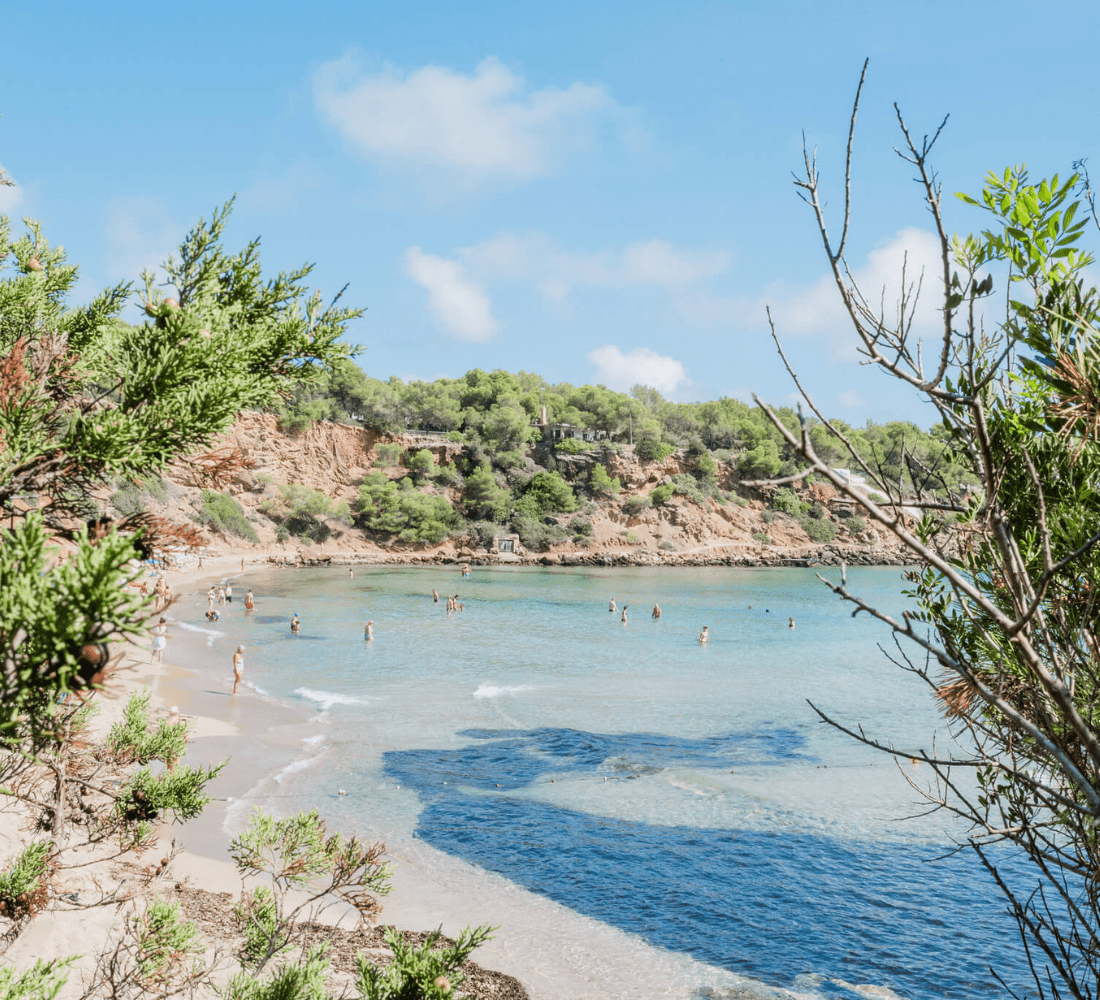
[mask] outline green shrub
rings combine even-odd
[[[628,531],[621,534],[624,540],[628,545],[640,545],[641,541],[639,537],[632,532]]]
[[[853,515],[846,520],[845,525],[850,532],[856,534],[862,533],[866,530],[867,526],[865,519],[858,515]]]
[[[837,529],[833,521],[827,517],[815,516],[810,513],[799,518],[799,523],[811,540],[818,543],[827,543],[836,539]]]
[[[415,544],[439,544],[458,524],[458,516],[445,497],[428,495],[418,491],[407,477],[398,482],[387,480],[382,472],[372,472],[361,485],[357,511],[359,521],[366,530],[378,534],[397,535],[402,541]]]
[[[134,929],[137,945],[135,956],[138,978],[145,987],[166,987],[188,978],[194,959],[204,953],[205,947],[194,923],[184,919],[177,903],[155,897],[134,921]]]
[[[657,506],[666,503],[672,496],[675,492],[675,486],[671,483],[658,485],[649,496],[652,505]]]
[[[766,533],[760,532],[754,532],[752,536],[754,540],[763,544],[770,545],[771,543],[770,537]]]
[[[878,504],[887,503],[887,498],[876,492],[871,492],[868,497],[870,501]]]
[[[761,513],[761,519],[764,524],[771,524],[776,520],[778,515],[775,511],[766,510]]]
[[[454,991],[466,980],[462,968],[475,948],[491,938],[494,927],[485,925],[477,928],[465,928],[451,947],[440,947],[441,930],[431,932],[419,947],[407,942],[402,934],[390,926],[383,930],[384,939],[394,957],[388,965],[376,965],[367,955],[357,954],[358,970],[356,985],[361,1000],[447,1000],[461,995]]]
[[[233,912],[238,924],[245,936],[244,950],[244,964],[256,966],[289,948],[285,929],[279,927],[277,902],[270,888],[262,884],[251,891],[244,890],[238,903],[234,905]]]
[[[286,527],[280,524],[276,529],[276,540],[279,544],[283,544],[290,538],[290,534]]]
[[[774,509],[780,512],[796,518],[800,516],[808,509],[809,505],[802,502],[794,490],[787,487],[778,488],[772,497],[771,504]]]
[[[781,464],[778,446],[774,440],[767,439],[763,441],[741,458],[738,464],[738,469],[742,478],[757,479],[766,479],[776,476],[780,469]]]
[[[206,767],[181,767],[155,775],[149,768],[141,768],[121,787],[115,805],[116,815],[126,823],[143,823],[150,822],[170,812],[179,820],[185,821],[199,815],[211,797],[205,793],[205,785],[220,773],[227,762]]]
[[[663,460],[675,451],[675,447],[669,443],[660,441],[657,437],[647,436],[639,439],[635,445],[635,456],[643,463]]]
[[[19,974],[13,967],[0,967],[0,1000],[54,1000],[67,980],[69,966],[77,960],[77,956],[47,961],[37,960],[32,968]]]
[[[537,519],[549,513],[568,513],[576,510],[577,504],[572,488],[558,473],[540,470],[532,476],[523,493],[515,505],[516,513],[528,518]]]
[[[255,544],[260,540],[240,505],[227,494],[204,490],[202,494],[202,504],[199,514],[203,523],[225,534],[232,534],[246,539]]]
[[[703,450],[695,459],[692,469],[692,474],[699,483],[707,487],[715,487],[717,482],[717,464],[709,452]]]
[[[123,719],[112,726],[106,742],[107,751],[115,762],[123,764],[136,763],[145,764],[158,759],[172,768],[185,754],[189,725],[185,722],[170,723],[166,718],[151,733],[148,714],[151,691],[145,690],[132,694],[124,711]]]
[[[329,944],[322,944],[306,951],[299,960],[284,962],[267,976],[261,978],[246,970],[234,974],[218,992],[222,1000],[332,1000],[327,987],[327,976],[331,965],[328,956]]]
[[[461,481],[461,477],[453,463],[446,463],[438,465],[433,476],[433,481],[438,485],[442,487],[453,487],[458,485]]]
[[[470,524],[468,530],[468,535],[475,547],[490,549],[499,530],[499,526],[491,522],[485,521],[478,521]]]
[[[511,493],[499,486],[492,472],[486,465],[471,472],[466,478],[463,501],[468,516],[480,520],[486,520],[501,523],[509,517],[512,508]]]
[[[560,452],[567,454],[579,454],[595,450],[600,446],[596,443],[574,438],[566,438],[554,443],[554,450]]]
[[[621,483],[619,478],[610,476],[602,464],[596,464],[591,471],[589,479],[589,487],[593,492],[618,496],[621,491]]]
[[[402,454],[402,449],[400,445],[396,443],[377,444],[374,449],[374,454],[375,462],[378,466],[385,467],[392,467],[398,465]]]
[[[586,537],[592,535],[593,527],[591,522],[580,517],[576,517],[571,520],[568,525],[568,530],[572,532],[575,536]]]
[[[48,856],[52,845],[50,840],[33,840],[26,845],[21,852],[9,861],[5,871],[0,876],[0,915],[12,921],[24,915],[33,915],[46,906],[49,896],[49,875],[51,868]]]
[[[274,478],[272,474],[267,472],[261,472],[256,474],[257,482],[262,486],[268,486],[274,484]]]
[[[553,545],[567,541],[569,536],[566,530],[559,525],[550,525],[518,513],[512,520],[512,528],[519,536],[522,544],[528,549],[534,551],[546,551]]]
[[[125,517],[144,512],[146,508],[144,498],[139,487],[132,483],[126,482],[110,496],[110,504]]]
[[[663,551],[668,551],[672,552],[677,551],[677,547],[673,543],[669,541],[663,541],[659,543],[658,548]]]
[[[414,453],[406,454],[405,465],[413,475],[416,482],[421,483],[434,477],[438,469],[433,453],[427,449],[420,449]]]
[[[672,485],[676,493],[686,496],[693,502],[700,505],[705,504],[706,496],[695,478],[687,473],[678,473],[672,477]]]
[[[623,512],[629,516],[633,516],[652,506],[652,500],[650,496],[644,496],[636,495],[628,498],[623,504],[622,507]]]

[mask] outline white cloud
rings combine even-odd
[[[483,59],[472,76],[438,66],[426,66],[406,75],[391,67],[372,75],[361,75],[349,58],[324,64],[314,80],[315,102],[320,113],[345,139],[367,157],[389,161],[449,167],[471,176],[499,175],[523,178],[548,173],[568,150],[584,144],[600,120],[621,110],[602,86],[574,83],[565,88],[548,87],[525,94],[524,81],[495,58]]]
[[[687,372],[683,364],[670,356],[662,356],[647,348],[636,348],[624,354],[618,346],[605,345],[590,352],[586,357],[597,368],[597,380],[612,389],[627,390],[637,384],[647,385],[668,396],[687,380]]]
[[[0,185],[0,213],[7,214],[14,213],[24,201],[24,189],[17,183],[12,185]],[[0,176],[4,176],[3,164],[0,164]]]
[[[857,390],[851,389],[840,391],[837,397],[838,406],[849,409],[859,409],[865,406],[865,400]]]
[[[529,281],[535,284],[546,298],[556,301],[563,299],[575,284],[617,289],[645,285],[654,285],[670,289],[679,288],[708,279],[727,270],[730,263],[729,255],[723,251],[680,249],[661,239],[632,242],[620,251],[589,253],[560,250],[546,235],[536,233],[523,237],[506,234],[460,251],[461,257],[471,271],[487,279],[505,279]]]
[[[429,306],[448,330],[462,341],[485,342],[495,334],[498,325],[491,313],[490,298],[479,285],[468,279],[461,263],[422,252],[419,247],[410,247],[406,253],[405,270],[410,277],[429,292]]]

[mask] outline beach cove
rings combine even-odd
[[[189,761],[234,760],[214,789],[228,800],[181,831],[191,856],[224,860],[226,839],[256,805],[282,812],[317,807],[333,828],[384,841],[397,870],[382,920],[420,929],[491,922],[502,927],[476,960],[519,978],[532,996],[636,996],[639,981],[655,996],[862,996],[933,997],[949,981],[956,996],[982,997],[995,993],[984,959],[965,946],[970,932],[998,942],[998,967],[1018,962],[1016,932],[989,883],[966,856],[929,864],[952,849],[942,816],[897,823],[916,810],[916,794],[888,761],[817,722],[805,699],[903,743],[929,747],[932,730],[947,733],[925,692],[882,661],[873,625],[850,615],[808,570],[479,569],[466,581],[453,568],[232,570],[226,560],[182,592],[165,658],[184,667],[157,680],[159,698],[229,729],[194,740]],[[894,610],[902,607],[898,570],[860,569],[850,581]],[[205,622],[206,587],[233,575],[237,599],[213,626]],[[231,652],[239,642],[246,647],[245,693],[231,700]],[[466,610],[449,616],[430,594],[458,593]],[[605,610],[610,597],[628,608],[628,625]],[[247,616],[240,601],[249,586],[256,592],[257,611]],[[705,649],[694,640],[705,623],[714,638]],[[291,638],[288,625],[297,611],[303,632]],[[648,616],[657,598],[665,612],[658,622]],[[375,640],[362,639],[367,619],[374,620]]]

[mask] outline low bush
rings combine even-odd
[[[289,535],[293,535],[305,542],[325,542],[333,531],[324,519],[330,517],[350,524],[351,512],[346,502],[332,500],[325,493],[300,484],[285,484],[279,487],[279,496],[264,501],[258,509],[286,529]]]
[[[32,916],[47,905],[49,897],[49,876],[51,869],[49,854],[52,845],[50,840],[35,840],[28,843],[19,854],[10,859],[6,869],[0,876],[0,914],[11,921],[23,916]]]
[[[764,524],[772,524],[778,517],[776,511],[766,510],[761,513],[761,519]]]
[[[421,449],[413,453],[407,453],[405,459],[405,466],[410,472],[417,483],[422,483],[434,477],[438,470],[437,464],[433,454],[427,449]]]
[[[572,532],[575,536],[586,537],[592,535],[593,527],[591,522],[582,518],[577,517],[572,519],[568,525],[568,530]]]
[[[563,543],[569,539],[569,535],[566,529],[556,524],[548,524],[518,513],[512,520],[512,528],[519,536],[522,544],[528,549],[534,551],[546,551],[553,545]]]
[[[854,534],[858,534],[864,532],[867,527],[866,521],[860,515],[853,515],[846,520],[845,525],[849,531]]]
[[[376,964],[367,955],[357,954],[358,971],[356,986],[361,1000],[404,1000],[408,998],[431,998],[463,995],[454,991],[466,980],[462,968],[472,951],[491,937],[494,926],[485,926],[464,929],[452,945],[445,947],[438,944],[442,933],[438,930],[430,933],[419,947],[405,940],[402,934],[390,926],[383,931],[384,941],[394,955],[392,961],[385,965]]]
[[[657,506],[666,503],[676,491],[674,485],[670,483],[660,485],[653,490],[649,496],[652,505]]]
[[[816,515],[812,512],[799,518],[799,523],[811,540],[818,543],[827,543],[835,540],[837,533],[837,528],[834,522],[826,516]]]
[[[653,437],[642,437],[635,445],[635,456],[643,463],[663,460],[675,451],[675,447],[669,443],[661,441]]]
[[[514,504],[517,515],[531,519],[538,519],[549,513],[569,513],[576,510],[577,504],[572,488],[558,473],[540,470],[531,477],[522,495]]]
[[[642,544],[640,538],[635,533],[628,531],[623,534],[624,541],[629,545],[638,545]]]
[[[135,956],[137,977],[141,985],[155,989],[169,987],[178,981],[186,981],[196,958],[203,954],[205,947],[194,922],[184,919],[178,903],[155,897],[135,920],[134,928],[137,945]]]
[[[610,476],[602,464],[596,464],[592,469],[589,478],[589,487],[595,493],[616,496],[621,492],[621,483],[619,478]]]
[[[375,464],[382,467],[392,467],[399,464],[402,452],[401,446],[395,443],[377,444],[373,450]]]
[[[186,722],[171,723],[166,719],[162,720],[156,728],[151,730],[148,714],[151,691],[145,690],[133,692],[126,706],[122,720],[112,726],[106,742],[106,749],[115,762],[123,764],[135,763],[146,764],[154,760],[162,761],[169,767],[173,767],[183,756],[186,750],[189,726]]]
[[[796,518],[805,512],[808,506],[802,502],[794,490],[787,487],[782,487],[776,490],[771,500],[772,509]]]
[[[438,465],[432,479],[439,487],[454,487],[461,484],[461,477],[454,463],[446,463]]]
[[[623,512],[629,516],[633,516],[652,506],[652,500],[650,496],[641,496],[637,495],[628,498],[622,505]]]
[[[255,544],[260,540],[240,505],[227,494],[204,489],[199,514],[201,522],[225,534],[232,534],[245,539]]]
[[[686,496],[694,503],[701,505],[705,502],[706,496],[699,483],[693,476],[687,473],[678,473],[672,477],[672,485],[676,493]]]
[[[122,516],[129,516],[144,512],[146,508],[145,500],[139,487],[132,483],[126,482],[110,495],[110,503]]]
[[[760,532],[754,532],[752,536],[754,540],[763,544],[770,545],[771,543],[770,537],[766,533]]]
[[[659,543],[658,548],[663,551],[668,551],[672,552],[677,551],[677,547],[673,543],[669,541],[663,541]]]

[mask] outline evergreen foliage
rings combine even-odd
[[[382,472],[373,472],[366,477],[360,488],[360,497],[357,507],[358,520],[364,529],[373,533],[396,536],[402,541],[415,544],[439,544],[458,524],[458,517],[446,497],[422,493],[415,489],[411,480],[406,477],[399,481],[388,480]]]
[[[243,508],[228,494],[204,490],[201,499],[200,517],[203,523],[225,534],[235,535],[255,544],[259,541],[258,535],[248,520]]]
[[[184,721],[173,723],[164,718],[155,729],[151,731],[148,712],[151,693],[148,689],[132,693],[124,711],[123,719],[112,726],[106,742],[106,749],[115,761],[122,764],[135,763],[146,764],[154,760],[163,761],[170,769],[183,757],[188,739],[189,724]]]
[[[494,927],[485,925],[480,927],[464,929],[451,946],[440,946],[441,931],[437,930],[428,935],[419,948],[408,942],[392,926],[384,929],[384,939],[393,956],[391,963],[382,967],[363,954],[357,955],[358,967],[356,986],[361,1000],[448,1000],[460,994],[452,992],[466,980],[461,968],[474,950],[487,940],[491,940]]]
[[[23,915],[31,915],[44,907],[48,899],[49,857],[52,846],[50,840],[32,840],[19,853],[9,860],[5,871],[0,874],[0,915],[11,921]]]
[[[0,967],[0,1000],[54,1000],[67,980],[69,967],[76,961],[75,957],[45,961],[40,959],[28,970],[21,973],[9,966]]]

